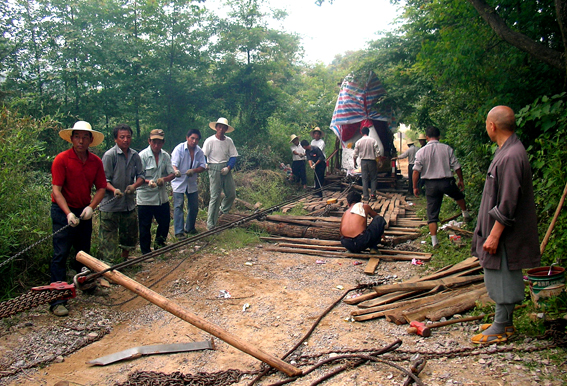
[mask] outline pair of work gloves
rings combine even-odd
[[[77,218],[75,214],[71,212],[67,215],[67,219],[68,223],[69,226],[74,227],[78,226],[80,222],[80,220],[87,220],[91,219],[93,215],[93,211],[92,207],[88,206],[83,209],[83,210],[79,218]]]
[[[155,188],[159,186],[163,186],[165,183],[163,178],[159,178],[156,180],[151,180],[148,182],[148,186],[151,188]]]
[[[115,189],[114,194],[115,197],[119,198],[123,197],[124,194],[134,194],[136,190],[136,188],[134,188],[134,185],[130,185],[128,186],[127,186],[124,192],[123,194],[123,192],[119,189]],[[163,184],[163,178],[162,180],[162,186]]]
[[[188,169],[185,173],[186,176],[191,177],[195,174],[195,173],[194,169]],[[182,174],[180,170],[175,170],[174,174],[176,178],[178,178],[182,176]]]

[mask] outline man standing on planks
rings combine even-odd
[[[378,171],[376,159],[380,156],[380,153],[377,142],[375,139],[369,136],[369,128],[364,126],[361,130],[362,138],[356,141],[353,154],[354,168],[356,169],[357,158],[360,157],[361,172],[362,176],[363,198],[364,201],[369,201],[368,192],[368,182],[370,179],[370,200],[375,201],[376,199],[377,177]]]
[[[386,223],[382,216],[378,215],[370,206],[361,202],[361,196],[358,192],[352,191],[347,196],[347,202],[349,206],[342,217],[340,226],[341,240],[341,244],[348,250],[353,253],[358,253],[370,247],[370,253],[378,253],[377,245],[380,241],[384,233]],[[374,218],[371,223],[367,226],[367,216]]]
[[[438,128],[431,126],[426,129],[427,145],[417,151],[412,176],[415,197],[419,196],[418,181],[420,175],[425,182],[427,205],[428,224],[432,240],[432,245],[435,249],[439,247],[437,236],[437,224],[439,221],[439,214],[444,195],[446,194],[455,200],[461,209],[464,221],[469,222],[471,218],[467,210],[462,190],[464,190],[464,182],[461,167],[451,147],[445,144],[439,143],[440,133]],[[455,179],[453,176],[453,171],[459,176],[459,182],[455,184]]]
[[[522,270],[539,266],[541,258],[538,235],[536,212],[533,189],[531,169],[525,149],[515,133],[515,116],[513,110],[506,106],[496,106],[488,114],[486,121],[486,130],[491,141],[496,143],[498,147],[487,173],[481,204],[479,210],[477,226],[474,233],[471,247],[473,255],[479,257],[480,264],[484,269],[484,279],[489,296],[496,302],[494,322],[490,325],[481,326],[482,332],[472,337],[472,342],[476,344],[488,344],[505,342],[516,332],[513,323],[513,309],[524,300],[524,286]]]

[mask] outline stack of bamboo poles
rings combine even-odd
[[[383,317],[388,321],[399,325],[416,321],[422,321],[426,319],[436,321],[444,317],[448,317],[472,309],[478,300],[485,303],[490,302],[483,281],[483,275],[478,274],[481,268],[476,257],[472,257],[456,265],[445,267],[430,275],[423,277],[416,277],[401,283],[377,286],[369,293],[343,300],[346,304],[357,305],[358,309],[352,312],[353,320],[362,321]]]

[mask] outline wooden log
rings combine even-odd
[[[462,229],[457,227],[451,226],[447,226],[443,229],[447,231],[448,230],[453,231],[455,234],[463,236],[472,238],[474,234],[473,232]]]
[[[428,307],[448,301],[460,295],[469,293],[480,288],[479,284],[451,291],[446,291],[440,294],[433,296],[431,296],[428,302],[411,305],[404,307],[397,308],[387,312],[385,316],[386,320],[399,325],[408,323],[405,317],[405,313],[415,312]]]
[[[276,223],[265,221],[252,220],[242,225],[243,227],[256,226],[264,230],[270,234],[292,237],[305,238],[332,240],[340,240],[340,235],[339,228],[305,226],[300,226],[283,223]],[[222,225],[235,221],[243,217],[235,214],[224,214],[219,219],[219,224]]]
[[[370,299],[374,298],[378,296],[374,291],[352,298],[349,298],[342,301],[345,303],[351,305],[358,304],[359,302],[363,302]]]
[[[376,269],[379,264],[380,260],[379,258],[375,257],[371,257],[369,260],[367,265],[364,271],[365,274],[370,275],[374,275]]]
[[[392,238],[391,242],[393,246],[403,243],[410,240],[414,240],[418,238],[422,234],[418,233],[412,233],[414,234],[409,234],[401,236],[397,236]]]
[[[277,358],[264,352],[255,345],[246,340],[233,335],[212,323],[198,316],[187,311],[172,301],[117,271],[109,271],[103,275],[113,282],[119,284],[170,313],[191,324],[200,329],[205,331],[238,349],[291,376],[301,375],[303,371]],[[81,251],[76,256],[77,261],[85,265],[94,271],[99,272],[110,268],[109,266],[91,256],[86,253]]]
[[[474,276],[470,276],[440,279],[436,280],[430,280],[412,283],[404,282],[396,284],[378,286],[373,288],[379,294],[384,294],[399,291],[419,291],[428,290],[440,286],[447,288],[468,284],[484,280],[484,275],[476,275]]]
[[[436,303],[413,310],[407,310],[403,312],[403,316],[408,323],[412,321],[422,321],[427,318],[431,320],[438,320],[442,317],[452,316],[456,313],[460,313],[468,310],[474,307],[477,300],[486,293],[486,288],[483,284],[482,287],[457,295]]]
[[[472,271],[481,268],[476,257],[471,257],[457,264],[441,268],[441,269],[425,277],[413,277],[405,282],[417,282],[438,279],[444,277],[449,277],[452,275],[458,275]],[[372,298],[369,296],[362,301],[358,302],[358,307],[372,307],[392,302],[415,295],[419,292],[400,291],[402,292],[395,292],[380,296],[377,294]]]
[[[299,244],[319,245],[326,246],[341,246],[341,242],[334,240],[322,240],[314,239],[300,238],[278,237],[260,237],[260,239],[264,241],[268,241],[280,243],[287,242]]]
[[[235,198],[235,202],[245,207],[250,210],[254,210],[258,208],[256,206],[241,199],[237,198]],[[255,204],[258,205],[259,203]]]
[[[429,292],[417,298],[391,303],[385,304],[373,307],[365,308],[359,308],[356,310],[351,312],[351,315],[362,315],[375,312],[387,310],[393,310],[399,308],[404,308],[413,307],[437,301],[445,297],[447,292],[442,292],[438,293],[434,292]],[[451,294],[455,293],[451,290]]]
[[[316,251],[307,249],[293,248],[267,247],[266,250],[270,251],[288,253],[296,253],[329,257],[348,258],[368,259],[371,257],[375,257],[376,255],[361,253],[338,252],[330,251]],[[398,255],[394,255],[390,256],[380,255],[380,259],[390,261],[410,261],[415,258],[414,256]],[[421,259],[424,260],[430,260],[428,259]]]

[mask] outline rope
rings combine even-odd
[[[53,237],[57,234],[70,227],[70,225],[68,224],[63,227],[49,235],[42,238],[37,241],[33,244],[27,247],[23,250],[17,253],[11,257],[0,263],[0,268],[12,261],[43,242]],[[103,204],[99,205],[95,210],[100,210],[100,207],[108,204],[117,199],[118,197],[115,196],[108,201]]]

